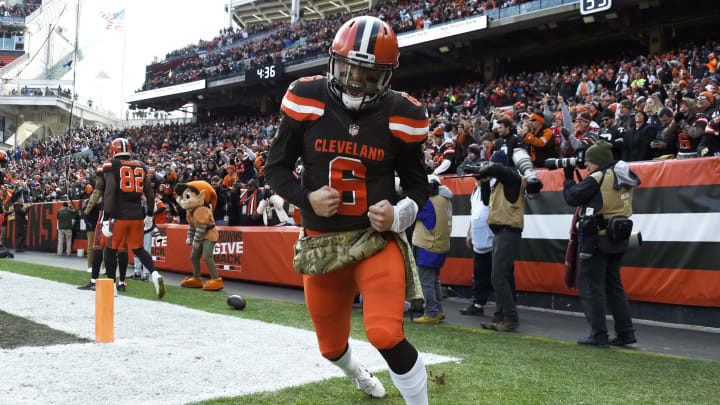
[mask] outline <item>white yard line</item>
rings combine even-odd
[[[120,295],[115,298],[115,342],[108,344],[93,343],[0,349],[0,402],[4,404],[180,404],[214,398],[238,396],[256,392],[277,390],[344,375],[319,355],[314,332],[251,320],[205,312],[163,302],[138,299]],[[0,271],[0,310],[94,341],[94,292],[78,290],[71,285]],[[367,342],[351,340],[353,351],[373,371],[383,371],[388,369],[380,354]],[[423,357],[426,364],[455,361],[459,359],[424,352]],[[347,389],[355,389],[349,380]]]

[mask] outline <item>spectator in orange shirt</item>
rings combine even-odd
[[[533,163],[534,167],[544,167],[544,163],[545,159],[558,157],[557,148],[553,136],[552,130],[545,126],[545,121],[544,117],[540,111],[537,110],[530,116],[528,132],[520,135],[523,136]]]
[[[222,184],[225,188],[230,189],[238,180],[237,174],[235,172],[235,167],[232,165],[227,165],[225,166],[227,173],[226,175],[223,179]]]

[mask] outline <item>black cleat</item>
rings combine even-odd
[[[118,284],[117,287],[117,291],[120,292],[126,292],[126,284],[122,283],[124,284]]]
[[[88,282],[88,283],[82,286],[77,287],[77,289],[82,290],[90,290],[94,291],[96,287],[96,284],[91,282]]]

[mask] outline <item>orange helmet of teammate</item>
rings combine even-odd
[[[369,105],[375,104],[387,93],[392,72],[399,66],[399,49],[396,35],[389,24],[375,17],[369,16],[360,16],[351,19],[343,24],[339,29],[330,48],[329,71],[329,92],[349,110],[360,110]]]
[[[110,153],[111,157],[129,157],[131,152],[131,146],[129,141],[125,138],[115,138],[111,143],[111,151]]]

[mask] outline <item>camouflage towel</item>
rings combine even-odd
[[[295,255],[292,263],[299,274],[316,275],[326,274],[348,265],[357,263],[370,257],[377,253],[388,244],[383,234],[369,228],[364,230],[328,233],[312,236],[306,236],[304,229],[301,230],[299,238],[294,247]],[[404,233],[392,233],[399,246],[404,258],[406,279],[406,301],[422,301],[423,297],[415,262],[410,245]]]

